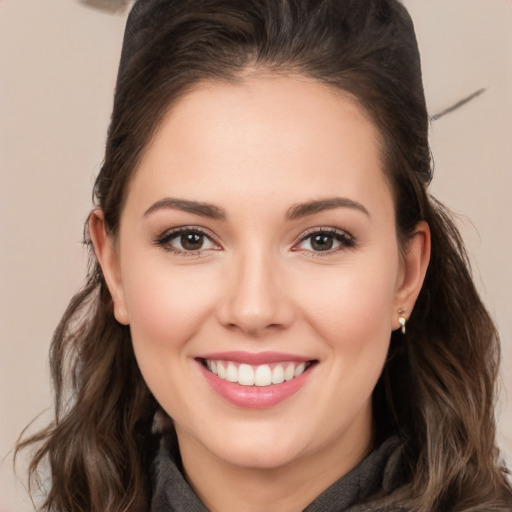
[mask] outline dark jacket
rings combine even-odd
[[[377,494],[388,494],[404,483],[405,479],[405,473],[403,469],[401,444],[398,437],[391,437],[370,454],[357,466],[327,489],[305,508],[303,512],[376,512],[383,509],[369,505],[364,505],[368,498]],[[184,478],[178,467],[179,463],[174,462],[169,445],[162,439],[153,467],[153,495],[150,512],[207,512],[206,508]]]

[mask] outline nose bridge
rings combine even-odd
[[[248,334],[257,335],[269,329],[277,329],[287,327],[293,318],[293,308],[285,289],[280,285],[278,257],[268,248],[254,246],[258,244],[251,244],[236,255],[231,263],[225,295],[221,307],[221,320],[223,324],[232,328],[237,328]]]

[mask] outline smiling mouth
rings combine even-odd
[[[293,380],[301,375],[317,362],[315,360],[304,362],[285,362],[257,365],[251,365],[237,362],[199,358],[202,365],[211,373],[223,380],[245,386],[251,386],[262,387],[276,385]]]

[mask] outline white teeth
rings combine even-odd
[[[272,374],[272,384],[279,384],[283,382],[284,382],[284,370],[282,366],[278,365],[273,369]]]
[[[226,370],[223,363],[222,362],[218,362],[217,365],[217,369],[218,375],[221,379],[225,379],[226,377]]]
[[[257,367],[254,380],[256,386],[267,386],[272,384],[272,371],[268,365],[262,365]]]
[[[253,368],[249,365],[245,364],[241,364],[238,370],[238,384],[246,386],[253,386],[255,383],[255,376]]]
[[[299,376],[304,372],[305,368],[305,363],[300,363],[295,370],[294,375],[294,377],[298,377]]]
[[[237,382],[238,380],[238,372],[237,368],[233,363],[229,363],[226,372],[226,380],[230,382]]]
[[[274,384],[280,384],[284,382],[300,376],[304,372],[308,365],[304,362],[298,363],[289,362],[270,365],[266,364],[254,366],[247,364],[239,364],[229,361],[224,361],[206,360],[205,363],[208,370],[222,379],[245,386],[255,386],[262,387]]]
[[[294,378],[295,370],[295,364],[294,366],[291,362],[286,368],[284,371],[284,378],[287,382],[288,381]]]

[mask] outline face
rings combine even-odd
[[[396,240],[394,209],[391,191],[382,167],[378,132],[361,107],[348,97],[306,78],[253,76],[240,85],[201,84],[178,101],[166,115],[130,183],[115,245],[95,243],[114,301],[117,320],[130,325],[137,361],[150,390],[174,421],[182,453],[202,453],[226,463],[247,467],[274,468],[331,454],[358,458],[371,444],[371,394],[384,365],[392,329],[398,328],[398,309],[410,309],[419,290],[417,264],[401,257]]]

